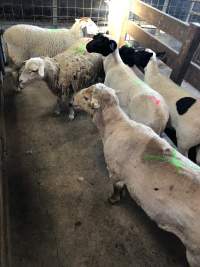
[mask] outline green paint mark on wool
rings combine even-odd
[[[51,32],[55,32],[59,30],[60,29],[46,29]]]
[[[192,170],[196,170],[200,171],[200,167],[199,166],[195,166],[195,163],[193,167],[193,164],[184,164],[181,160],[177,158],[177,153],[175,149],[173,149],[172,154],[172,156],[171,157],[167,156],[163,156],[149,155],[145,155],[144,158],[146,160],[154,160],[163,162],[167,162],[175,166],[178,172],[181,169],[179,168],[188,167],[186,168],[191,168]]]
[[[169,160],[169,164],[170,163],[176,167],[177,169],[178,172],[179,170],[179,169],[184,167],[184,166],[183,162],[176,157],[176,151],[174,148],[172,152],[172,156]]]
[[[84,44],[80,44],[80,46],[76,48],[74,49],[76,50],[74,50],[76,54],[84,54],[86,51],[86,45]]]
[[[131,45],[127,40],[125,43],[125,46],[130,47],[131,47]]]
[[[144,158],[146,160],[153,160],[164,161],[168,161],[168,159],[164,156],[149,155],[145,155]]]

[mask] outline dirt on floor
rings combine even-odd
[[[43,82],[37,82],[23,90],[22,94],[13,94],[9,92],[12,87],[7,81],[6,90],[6,105],[5,109],[7,142],[7,150],[6,175],[9,187],[10,225],[10,243],[12,267],[186,267],[185,250],[183,246],[176,237],[159,229],[128,196],[119,205],[113,206],[106,201],[112,190],[104,160],[101,140],[96,129],[88,115],[82,113],[78,115],[74,121],[68,121],[66,116],[55,117],[52,112],[56,99],[51,93]]]

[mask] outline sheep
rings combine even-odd
[[[152,129],[140,123],[135,122],[128,117],[119,106],[119,102],[114,90],[105,86],[104,84],[96,84],[77,93],[74,98],[74,106],[85,111],[90,114],[94,123],[97,127],[102,138],[104,155],[110,178],[113,184],[114,192],[109,201],[113,204],[119,201],[125,188],[127,189],[130,195],[147,214],[152,219],[163,229],[173,233],[179,237],[186,247],[186,254],[191,267],[200,267],[200,208],[199,204],[200,200],[200,168],[195,164],[175,150],[164,140],[157,135]]]
[[[123,63],[119,55],[119,50],[117,49],[117,45],[115,41],[106,36],[101,34],[96,34],[93,38],[86,46],[87,51],[90,53],[94,52],[99,53],[105,56],[104,62],[105,80],[105,85],[115,89],[117,94],[119,98],[120,104],[123,110],[133,119],[137,121],[145,124],[151,127],[156,133],[161,134],[165,128],[169,117],[169,113],[168,108],[162,96],[158,93],[153,90],[136,76],[136,74],[128,67]]]
[[[170,115],[169,126],[173,127],[176,131],[177,145],[178,149],[184,156],[188,157],[188,152],[190,148],[196,146],[200,145],[200,120],[198,116],[200,113],[200,104],[198,99],[194,97],[179,86],[171,80],[171,79],[160,73],[156,56],[156,55],[153,51],[153,55],[147,65],[145,69],[145,76],[144,81],[148,84],[159,93],[163,96],[169,108]],[[200,159],[198,155],[196,160],[199,165],[200,163]],[[199,154],[199,147],[197,147],[197,154]]]
[[[36,57],[43,56],[53,57],[58,54],[64,51],[69,47],[76,41],[85,35],[91,34],[92,35],[97,33],[98,29],[96,25],[90,18],[85,17],[76,20],[71,29],[50,29],[42,28],[37,26],[20,24],[9,27],[4,33],[3,36],[4,42],[6,43],[8,55],[11,60],[17,68],[20,68],[23,62],[28,59],[32,57]]]
[[[74,119],[74,111],[71,102],[74,93],[80,88],[91,85],[98,81],[103,81],[103,63],[101,55],[95,54],[90,54],[86,52],[84,42],[88,41],[87,37],[82,39],[82,45],[78,51],[78,46],[80,46],[80,40],[70,48],[64,52],[52,58],[46,57],[38,57],[32,58],[26,61],[23,69],[19,78],[19,83],[21,90],[28,84],[35,80],[41,79],[45,81],[52,92],[58,96],[57,103],[55,110],[56,115],[61,113],[63,102],[69,110],[69,119],[72,120]]]

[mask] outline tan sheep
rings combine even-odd
[[[74,99],[74,106],[82,109],[90,114],[101,135],[103,143],[104,154],[111,180],[114,185],[114,193],[110,199],[112,203],[119,201],[122,190],[126,187],[130,195],[147,214],[152,219],[163,229],[173,233],[179,237],[186,247],[186,252],[188,261],[191,267],[199,267],[200,265],[200,194],[200,168],[171,147],[166,141],[162,139],[150,128],[144,125],[129,119],[119,106],[119,102],[114,90],[102,84],[96,84],[77,93]]]
[[[75,42],[86,35],[90,34],[92,35],[97,33],[98,29],[95,23],[89,18],[84,17],[86,18],[76,19],[76,21],[70,29],[52,29],[42,28],[37,26],[20,24],[12,26],[7,29],[3,35],[3,38],[6,44],[9,57],[16,66],[21,67],[21,64],[26,60],[32,57],[37,57],[44,56],[53,57],[58,54],[64,51],[68,48]]]
[[[74,120],[74,111],[71,102],[74,92],[77,92],[77,90],[93,84],[103,79],[103,64],[102,57],[97,54],[90,54],[85,51],[85,45],[89,39],[83,38],[75,44],[68,50],[58,55],[53,58],[45,57],[38,57],[27,60],[19,78],[20,89],[24,88],[28,84],[35,80],[41,79],[47,82],[47,84],[54,94],[58,95],[58,101],[55,112],[59,114],[64,103],[69,109],[69,118]]]

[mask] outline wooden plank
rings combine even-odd
[[[128,20],[129,16],[129,12],[127,8],[127,12],[125,13],[122,21],[121,30],[119,41],[118,45],[121,46],[125,44],[126,31],[127,27]]]
[[[133,0],[132,2],[131,9],[132,12],[143,19],[144,20],[156,26],[160,29],[171,35],[177,39],[182,42],[185,40],[185,34],[187,30],[188,26],[188,23],[185,23],[180,20],[173,17],[155,8],[154,8],[147,4],[143,2],[137,0]]]
[[[170,78],[178,84],[181,84],[183,80],[194,54],[197,49],[200,42],[200,24],[194,23],[193,23],[189,26],[186,39],[182,46],[181,50],[178,57],[176,59],[176,65],[171,74]]]
[[[191,62],[187,72],[184,79],[193,86],[199,91],[200,91],[200,66],[196,64],[193,62]]]
[[[156,52],[164,51],[166,52],[167,60],[167,65],[172,68],[176,67],[175,66],[175,59],[177,58],[178,54],[176,51],[169,47],[165,44],[156,39],[154,36],[144,30],[139,26],[135,23],[131,21],[128,21],[127,33],[140,43],[145,47],[149,48],[155,51]]]
[[[178,53],[164,44],[157,40],[156,40],[154,36],[146,32],[140,27],[138,25],[131,21],[129,21],[128,24],[127,33],[137,40],[139,42],[145,47],[151,48],[153,50],[157,52],[162,51],[166,51],[167,56],[167,60],[166,64],[173,69],[176,65],[176,60],[178,57]],[[192,62],[191,62],[188,69],[185,79],[188,82],[200,91],[200,67],[196,64]]]

